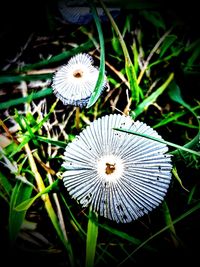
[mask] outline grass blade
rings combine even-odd
[[[17,99],[13,99],[5,102],[0,103],[0,110],[6,109],[12,107],[12,106],[16,106],[20,104],[26,103],[30,103],[32,100],[44,97],[49,95],[52,94],[52,90],[51,88],[47,88],[45,89],[35,93],[31,93],[30,95],[26,97],[22,97]]]
[[[13,189],[10,201],[9,218],[9,222],[8,226],[9,230],[9,235],[11,243],[14,243],[20,230],[22,224],[24,220],[26,213],[26,211],[18,211],[16,210],[16,206],[21,202],[25,200],[30,197],[31,193],[33,189],[31,186],[28,186],[22,182],[17,182],[14,188]]]
[[[94,90],[91,96],[87,105],[87,108],[90,108],[98,99],[101,94],[102,90],[104,86],[105,78],[105,52],[104,43],[104,39],[101,26],[100,20],[97,13],[96,9],[91,0],[88,0],[88,1],[91,6],[91,8],[94,20],[95,21],[98,32],[100,44],[100,52],[101,50],[100,57],[100,63],[99,74],[97,82]]]
[[[113,234],[121,238],[130,242],[135,245],[139,245],[143,242],[137,238],[133,237],[126,233],[117,229],[115,229],[105,224],[99,224],[100,227]],[[155,249],[149,246],[145,246],[145,248],[152,251],[156,251]]]
[[[128,257],[121,262],[118,266],[122,265],[124,262],[128,260],[128,258],[129,258],[145,245],[150,241],[155,238],[162,233],[170,228],[172,226],[169,224],[163,228],[147,239],[139,246],[133,251],[130,253]],[[172,224],[175,224],[187,217],[187,216],[191,215],[191,214],[199,209],[200,209],[200,203],[199,203],[192,208],[184,213],[174,220],[173,219]]]
[[[43,74],[27,75],[18,75],[12,76],[10,75],[0,76],[0,84],[11,83],[15,83],[23,81],[31,81],[44,80],[52,78],[52,73],[46,73],[48,74]]]
[[[181,105],[182,105],[192,113],[196,119],[199,126],[200,126],[200,123],[198,118],[196,114],[193,110],[190,105],[189,105],[184,101],[182,97],[180,88],[179,87],[175,82],[174,80],[169,86],[169,88],[168,93],[171,99],[176,102],[180,104]]]
[[[47,194],[48,193],[58,186],[58,184],[59,180],[54,181],[51,185],[50,185],[43,190],[38,193],[37,195],[22,202],[18,205],[15,208],[16,211],[25,211],[29,209],[31,205],[35,202],[35,200],[42,196],[43,194]]]
[[[179,243],[178,244],[178,239],[176,235],[176,232],[170,212],[169,208],[166,202],[167,201],[164,201],[162,207],[163,205],[163,211],[166,224],[169,228],[168,227],[170,234],[170,235],[175,247],[178,247]]]
[[[133,112],[134,119],[135,118],[139,115],[151,104],[155,102],[157,98],[161,95],[168,86],[173,79],[174,77],[174,73],[171,73],[166,81],[154,92],[142,102],[141,102]]]
[[[10,156],[11,157],[20,151],[31,139],[35,138],[33,134],[39,130],[42,126],[49,118],[51,114],[54,110],[56,106],[57,102],[57,100],[52,106],[48,114],[37,124],[31,128],[23,134],[21,142],[15,151],[12,152]],[[23,119],[26,120],[26,119],[18,114],[17,109],[16,112],[17,120],[19,120],[19,121]],[[30,136],[30,132],[31,130],[31,134]]]
[[[198,152],[194,150],[192,150],[183,146],[178,145],[171,142],[170,142],[157,138],[144,134],[143,134],[133,131],[127,129],[117,128],[112,128],[115,130],[122,131],[120,132],[125,132],[127,133],[136,135],[142,137],[150,139],[158,142],[163,143],[170,146],[180,149],[193,154],[197,156],[200,156],[200,152]]]
[[[4,191],[3,195],[5,195],[9,197],[12,191],[12,186],[11,184],[6,177],[7,176],[2,175],[4,174],[0,172],[0,187],[2,191]]]
[[[90,40],[74,48],[69,51],[65,51],[60,54],[57,55],[50,58],[51,59],[46,59],[39,62],[33,64],[29,64],[21,68],[20,71],[22,72],[34,69],[40,68],[44,66],[64,60],[78,53],[80,53],[84,51],[88,50],[93,47],[93,42]]]
[[[35,135],[36,140],[50,144],[54,145],[61,148],[65,148],[67,144],[66,142],[55,140],[42,136],[39,136]]]
[[[186,113],[187,115],[187,111],[183,110],[185,111],[178,112],[173,114],[172,116],[172,114],[166,115],[168,116],[161,121],[152,127],[155,129],[159,127],[163,126],[171,122],[173,122],[177,120],[179,118],[185,115]],[[200,110],[200,106],[199,105],[191,109],[194,111],[198,110],[199,108]]]
[[[109,19],[111,23],[113,28],[115,31],[120,43],[124,54],[125,60],[125,66],[126,74],[128,78],[129,82],[133,100],[137,102],[138,104],[140,95],[142,95],[142,91],[138,85],[137,80],[134,64],[133,66],[131,59],[129,55],[128,48],[127,50],[126,44],[120,31],[117,25],[112,17],[110,13],[104,4],[101,0],[99,0],[100,3],[105,13]]]
[[[92,267],[94,266],[94,262],[96,251],[97,240],[98,234],[98,226],[97,221],[98,217],[97,214],[90,210],[89,213],[88,226],[87,231],[86,248],[86,258],[85,267]]]
[[[68,254],[69,259],[71,267],[75,266],[73,252],[71,244],[68,239],[63,232],[58,220],[58,218],[55,212],[48,193],[44,194],[42,194],[41,197],[44,202],[45,208],[47,212],[53,226],[57,234],[64,246]],[[45,185],[41,176],[39,172],[30,148],[28,144],[26,144],[25,147],[31,169],[31,170],[34,174],[37,185],[39,192],[43,192],[45,189]]]

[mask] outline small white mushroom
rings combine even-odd
[[[82,107],[86,106],[92,93],[95,88],[99,74],[99,70],[93,65],[93,61],[92,57],[88,54],[84,53],[79,53],[71,58],[66,65],[61,66],[55,73],[53,77],[52,89],[57,98],[58,98],[62,101],[64,105],[70,105]],[[105,83],[103,84],[102,91],[106,85],[107,81],[105,76]]]

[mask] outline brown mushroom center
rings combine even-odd
[[[76,78],[82,78],[83,74],[83,71],[81,70],[76,70],[73,72],[73,76]]]
[[[106,162],[106,167],[105,172],[107,175],[112,174],[115,170],[115,164],[107,163]]]

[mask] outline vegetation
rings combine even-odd
[[[0,211],[1,215],[0,228],[2,251],[1,263],[13,263],[22,266],[83,266],[87,267],[98,266],[140,266],[144,264],[190,263],[198,260],[198,252],[200,212],[199,167],[200,134],[199,133],[200,41],[197,25],[197,12],[194,6],[183,10],[169,2],[165,2],[161,5],[153,1],[127,1],[114,3],[121,9],[117,16],[112,16],[108,7],[110,3],[98,1],[98,5],[104,8],[106,14],[104,20],[99,20],[95,4],[89,0],[94,16],[89,23],[80,25],[66,22],[59,12],[56,0],[41,5],[38,21],[32,24],[33,15],[25,17],[30,28],[22,35],[22,24],[18,24],[10,17],[13,27],[6,27],[8,35],[2,29],[1,34],[7,37],[7,42],[2,43],[3,49],[1,59],[0,92],[1,96],[0,109]],[[160,134],[169,146],[169,153],[173,155],[173,174],[171,183],[164,202],[157,209],[135,221],[127,224],[118,224],[96,215],[87,208],[83,208],[69,196],[62,182],[62,158],[66,145],[91,122],[104,115],[113,113],[123,113],[148,124]],[[66,64],[69,58],[80,52],[90,53],[100,71],[99,79],[87,107],[82,109],[70,106],[65,106],[54,95],[51,88],[52,76],[59,66]],[[109,88],[100,94],[104,71],[108,79]],[[10,35],[12,31],[19,39],[14,40]],[[40,7],[36,0],[34,10]]]

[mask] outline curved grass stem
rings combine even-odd
[[[70,265],[71,266],[75,266],[74,261],[73,253],[71,245],[67,237],[62,231],[62,230],[59,224],[57,216],[54,210],[50,199],[48,194],[44,194],[40,196],[44,202],[45,208],[54,227],[60,239],[67,251],[69,257]],[[31,169],[35,176],[35,178],[39,192],[43,191],[45,188],[45,186],[42,178],[39,172],[38,171],[35,161],[30,148],[28,144],[25,145],[25,150],[27,154],[29,162]]]

